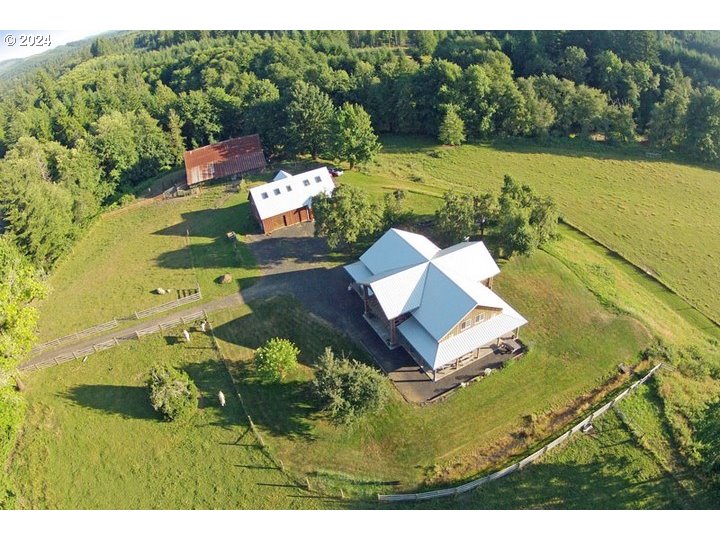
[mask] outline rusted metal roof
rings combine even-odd
[[[247,136],[235,138],[185,152],[184,157],[187,183],[190,185],[209,180],[246,172],[263,168],[266,164],[260,141],[259,135],[255,134]]]

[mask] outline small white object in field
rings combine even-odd
[[[225,399],[224,393],[221,391],[219,391],[218,394],[218,398],[221,406],[224,407],[226,402]]]
[[[190,342],[190,336],[189,332],[185,329],[183,331],[184,340],[185,338],[186,342]]]
[[[201,324],[201,331],[204,332],[206,331],[206,327],[207,321],[203,321]]]

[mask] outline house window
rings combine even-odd
[[[466,329],[469,325],[470,324],[469,321],[466,320],[461,323],[461,331]]]
[[[321,177],[320,176],[316,176],[315,178],[315,182],[317,183],[321,183],[322,181]]]
[[[292,187],[289,185],[287,185],[286,188],[287,191],[290,192],[292,191]]]
[[[277,189],[277,188],[273,190],[274,194],[276,195],[280,195],[280,189]]]
[[[302,181],[304,186],[308,186],[310,185],[310,181],[306,179]]]
[[[479,324],[479,323],[484,321],[485,319],[485,314],[477,314],[475,317],[475,324]]]
[[[268,197],[268,193],[266,192],[262,192],[261,195],[262,199],[267,199]]]

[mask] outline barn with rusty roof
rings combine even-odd
[[[259,136],[255,134],[231,139],[185,152],[184,156],[187,184],[191,186],[209,180],[237,175],[264,168],[266,163]]]

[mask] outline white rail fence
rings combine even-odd
[[[162,333],[175,327],[208,318],[205,311],[199,311],[189,315],[179,317],[168,322],[148,327],[144,329],[127,333],[71,352],[58,355],[54,357],[35,362],[31,361],[23,365],[18,368],[22,371],[38,370],[45,367],[57,365],[72,360],[86,357],[90,355],[116,346],[125,341],[138,340],[142,337],[157,333]]]
[[[113,320],[88,328],[79,332],[61,337],[39,345],[33,348],[30,354],[34,356],[48,349],[53,348],[80,340],[86,337],[96,334],[101,333],[114,328],[118,326],[118,321],[114,318]]]
[[[94,326],[72,334],[57,338],[34,347],[30,353],[31,357],[37,356],[44,351],[75,342],[96,334],[102,333],[115,328],[119,325],[117,318],[113,320],[100,324]],[[164,312],[196,301],[202,298],[201,290],[198,285],[196,292],[173,301],[140,311],[134,311],[132,317],[138,320],[144,318]]]
[[[634,383],[607,403],[576,424],[570,429],[534,453],[497,472],[479,478],[457,487],[418,493],[384,495],[379,493],[378,498],[380,502],[396,502],[419,501],[451,496],[466,493],[483,485],[508,475],[527,466],[546,454],[550,450],[563,443],[572,435],[605,413],[647,381],[663,364],[659,363],[655,366],[641,379]]]
[[[144,318],[173,309],[176,307],[194,302],[202,298],[202,296],[199,285],[195,293],[186,296],[173,301],[140,311],[135,311],[134,315],[136,319],[140,319]]]

